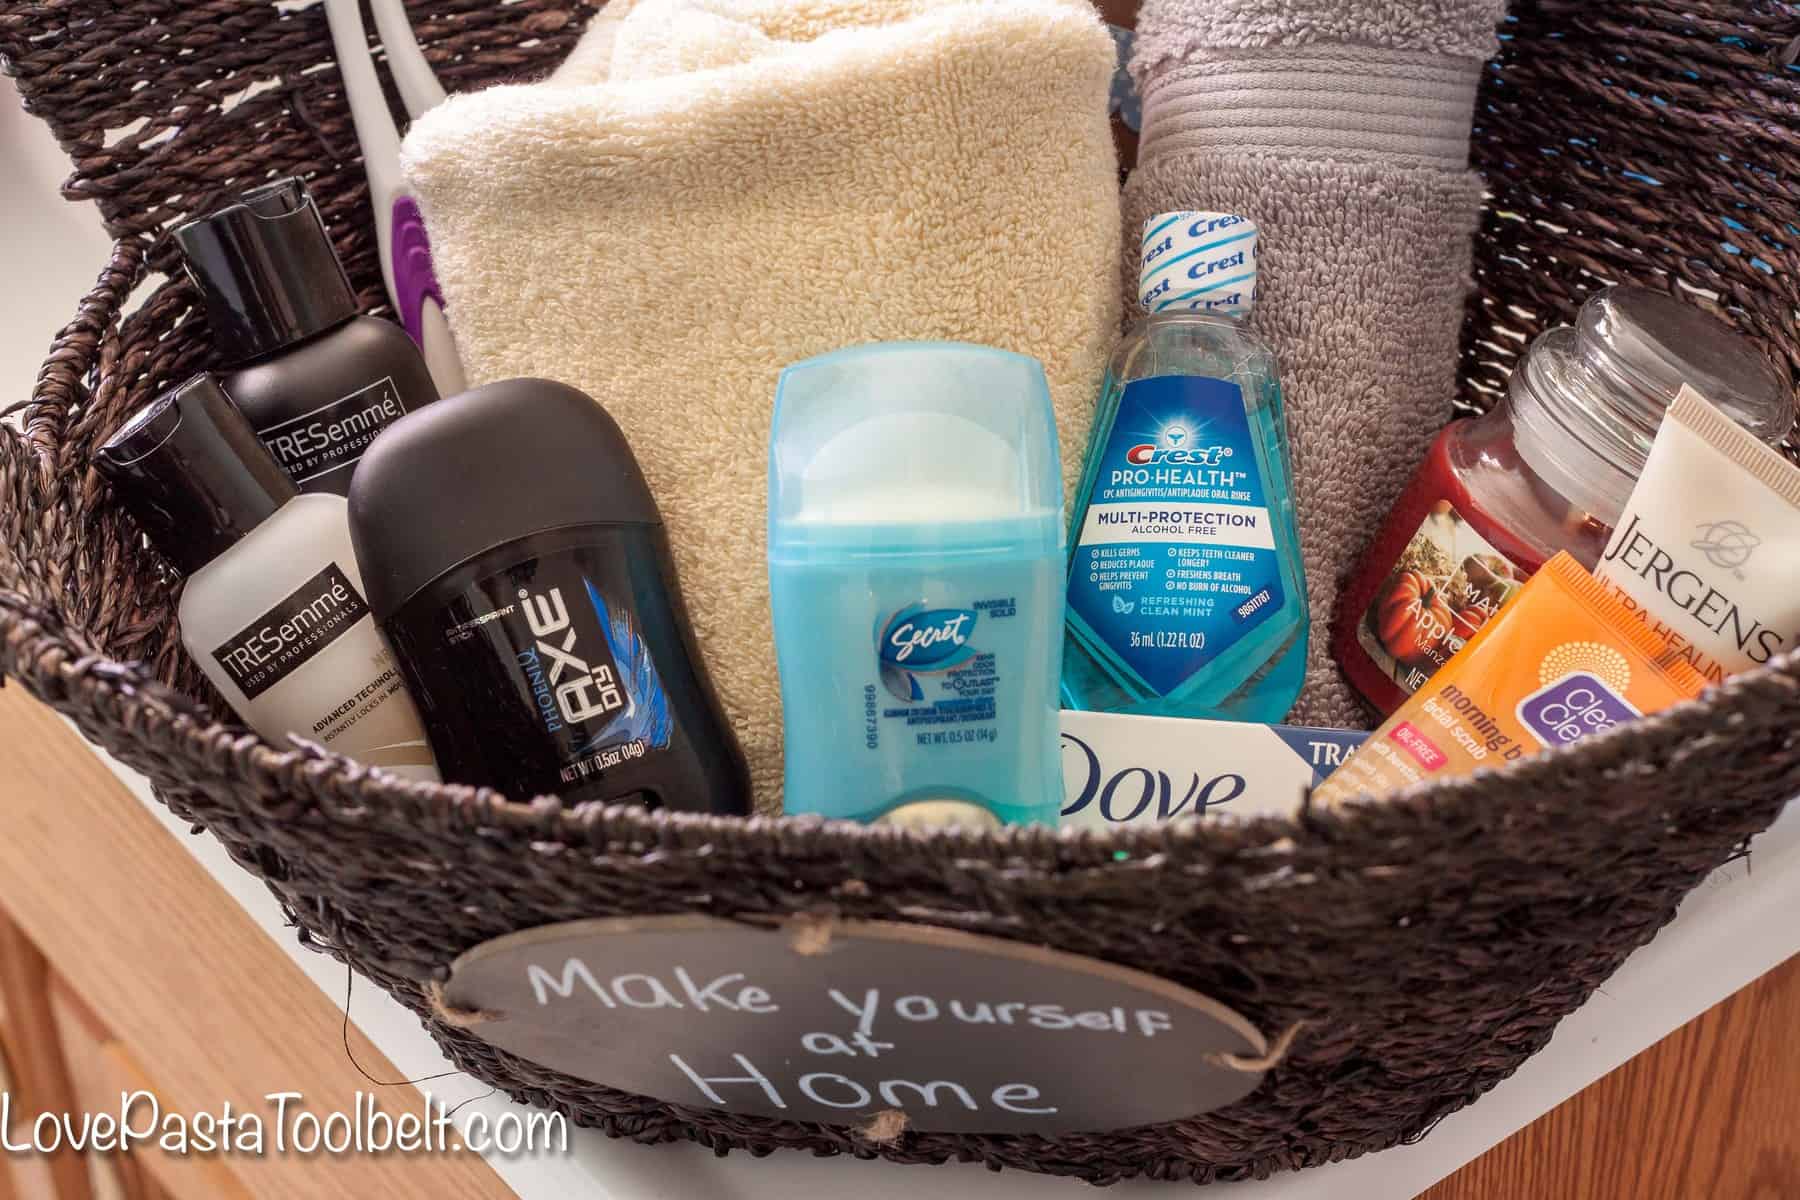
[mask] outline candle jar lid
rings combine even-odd
[[[1794,425],[1793,396],[1787,380],[1751,342],[1694,303],[1634,286],[1616,286],[1597,292],[1584,303],[1574,323],[1541,334],[1513,374],[1509,391],[1521,457],[1573,501],[1611,524],[1621,512],[1642,469],[1665,412],[1685,384],[1691,386],[1765,442],[1778,442]]]

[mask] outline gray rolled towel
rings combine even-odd
[[[1482,64],[1493,52],[1505,0],[1145,0],[1130,66],[1145,105],[1139,160],[1124,195],[1125,245],[1134,251],[1146,216],[1182,208],[1234,212],[1253,218],[1261,228],[1257,309],[1251,321],[1279,355],[1292,439],[1303,549],[1312,610],[1311,650],[1305,688],[1290,721],[1366,726],[1369,714],[1330,659],[1328,625],[1340,587],[1452,409],[1464,298],[1470,285],[1470,247],[1484,188],[1468,165],[1469,133]],[[1128,304],[1135,300],[1137,265],[1125,269]]]

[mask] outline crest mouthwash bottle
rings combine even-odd
[[[1242,324],[1255,295],[1257,228],[1248,218],[1218,212],[1161,213],[1146,222],[1139,297],[1149,315],[1126,336],[1112,357],[1096,415],[1071,530],[1062,698],[1073,709],[1276,723],[1289,711],[1301,688],[1308,647],[1308,607],[1292,493],[1289,442],[1274,353]]]

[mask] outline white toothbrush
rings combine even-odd
[[[466,388],[461,362],[444,313],[441,293],[432,270],[429,243],[420,213],[402,178],[399,163],[400,138],[383,95],[356,0],[326,0],[324,5],[369,183],[384,283],[402,325],[418,344],[440,394],[450,396]],[[401,0],[372,0],[371,6],[391,70],[408,113],[415,119],[446,97],[414,37]]]
[[[414,119],[444,101],[446,94],[424,56],[415,38],[402,0],[371,0],[371,7],[378,33],[387,55],[390,68],[408,114]]]

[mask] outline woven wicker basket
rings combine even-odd
[[[1686,707],[1477,780],[1447,782],[1378,807],[1224,829],[1189,823],[1107,836],[1037,832],[929,835],[792,820],[733,820],[562,809],[555,801],[376,779],[332,755],[280,751],[231,726],[176,642],[171,575],[139,546],[89,466],[95,444],[131,411],[205,362],[209,335],[158,234],[173,221],[277,172],[307,175],[366,302],[381,299],[370,212],[321,9],[225,0],[0,0],[0,49],[31,110],[48,121],[75,163],[66,196],[96,202],[116,248],[0,440],[0,670],[77,723],[87,736],[151,777],[169,808],[213,833],[278,895],[306,942],[339,957],[416,1011],[458,1065],[512,1094],[618,1136],[764,1151],[783,1146],[923,1163],[960,1159],[1084,1177],[1241,1178],[1341,1159],[1417,1137],[1505,1077],[1672,915],[1682,896],[1768,824],[1800,785],[1800,659],[1789,657]],[[1047,945],[1150,971],[1215,996],[1270,1031],[1312,1022],[1285,1060],[1250,1098],[1203,1118],[1098,1135],[984,1137],[914,1133],[878,1147],[843,1129],[676,1107],[568,1078],[501,1052],[434,1018],[427,990],[459,952],[502,933],[572,918],[693,912],[725,916],[810,912],[826,906],[848,917],[943,925]],[[1495,193],[1478,248],[1479,291],[1467,310],[1464,402],[1482,407],[1528,335],[1562,319],[1602,280],[1701,289],[1792,371],[1800,364],[1793,320],[1799,296],[1800,14],[1787,3],[1525,1],[1483,89],[1475,151]],[[426,52],[452,89],[542,72],[569,49],[588,11],[566,0],[434,0],[412,6]]]

